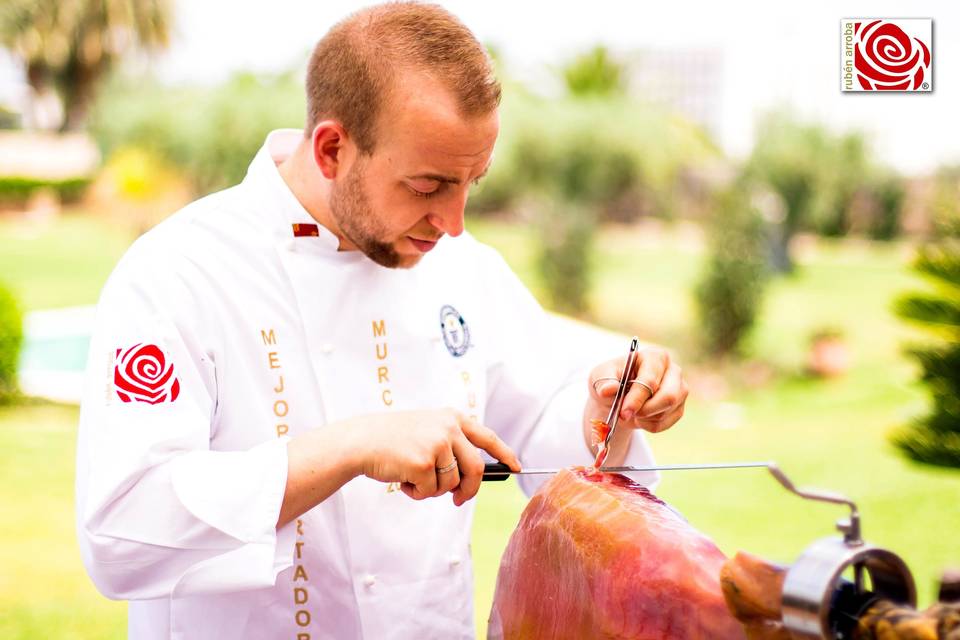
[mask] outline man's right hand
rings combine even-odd
[[[475,496],[480,486],[485,465],[478,449],[482,449],[494,458],[509,465],[515,472],[520,470],[519,461],[513,451],[490,429],[452,409],[382,413],[354,418],[344,423],[344,438],[352,451],[358,473],[383,482],[398,482],[405,495],[417,500],[452,492],[454,504],[460,506]],[[448,471],[440,471],[455,461],[456,465]]]
[[[482,480],[484,464],[478,449],[482,449],[515,471],[520,471],[519,461],[513,451],[490,429],[452,409],[382,413],[359,416],[296,436],[288,444],[288,475],[285,493],[278,520],[279,528],[323,501],[354,477],[364,475],[382,482],[397,482],[406,495],[417,500],[452,492],[454,504],[460,506],[475,496]],[[452,463],[455,457],[457,464],[448,471],[439,471]]]

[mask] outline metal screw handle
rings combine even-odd
[[[843,535],[845,543],[852,546],[864,544],[861,535],[860,518],[858,508],[852,500],[838,493],[812,489],[797,488],[776,464],[771,462],[767,467],[770,472],[779,483],[789,491],[803,498],[818,501],[845,505],[850,508],[850,516],[848,520],[841,520],[837,522],[837,528]]]

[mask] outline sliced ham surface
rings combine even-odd
[[[614,639],[623,640],[739,640],[745,638],[743,628],[726,609],[720,585],[720,570],[726,558],[715,544],[650,492],[623,475],[576,468],[561,471],[541,488],[527,506],[502,558],[489,626],[489,638],[512,640]]]

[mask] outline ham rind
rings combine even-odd
[[[579,469],[562,470],[529,501],[501,561],[487,638],[538,640],[586,639],[595,638],[626,640],[739,640],[745,638],[741,625],[727,611],[718,579],[725,557],[717,546],[646,489],[622,475]]]

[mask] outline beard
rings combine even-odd
[[[332,217],[343,235],[371,260],[384,267],[395,268],[403,266],[404,259],[392,243],[381,240],[388,233],[375,217],[370,207],[363,180],[365,163],[359,159],[342,183],[333,187],[329,204]]]

